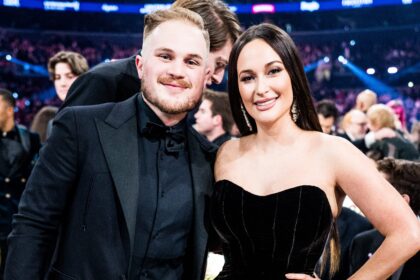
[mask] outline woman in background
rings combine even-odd
[[[271,24],[262,24],[249,28],[234,44],[229,63],[229,90],[232,112],[243,138],[226,142],[220,149],[215,164],[216,186],[211,205],[212,223],[222,240],[226,264],[217,279],[316,279],[315,268],[330,235],[335,236],[334,221],[340,210],[343,199],[347,194],[386,238],[381,247],[362,268],[349,279],[384,279],[420,249],[420,228],[415,216],[399,194],[379,174],[373,164],[347,140],[322,133],[312,101],[308,84],[296,47],[290,37],[282,30]],[[331,245],[333,269],[337,266],[338,250],[333,236]]]

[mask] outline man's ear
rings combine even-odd
[[[205,72],[205,76],[203,88],[205,89],[207,86],[208,85],[212,84],[211,83],[211,70],[210,66],[207,66]]]
[[[219,114],[214,116],[213,117],[213,123],[216,125],[222,124],[222,122],[223,120],[221,115]]]
[[[144,58],[142,56],[138,55],[136,57],[135,64],[136,62],[136,67],[139,79],[141,80],[143,75],[143,68]]]

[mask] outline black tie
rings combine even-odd
[[[158,139],[164,139],[165,147],[166,152],[171,153],[178,153],[183,150],[184,146],[185,139],[184,130],[182,126],[168,127],[158,124],[152,122],[148,122],[145,128],[142,129],[142,134],[147,137]]]

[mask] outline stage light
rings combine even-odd
[[[19,97],[19,96],[17,92],[15,92],[11,95],[16,99]]]
[[[374,72],[376,72],[374,68],[368,68],[366,71],[367,74],[372,75],[376,73]]]
[[[330,62],[330,58],[326,56],[326,57],[323,58],[324,63],[326,63]]]
[[[387,70],[388,73],[390,74],[394,74],[398,72],[398,71],[397,67],[389,67]]]
[[[346,65],[348,61],[347,60],[347,59],[340,55],[338,58],[338,61],[345,65],[345,63]]]
[[[5,57],[7,61],[11,61],[12,60],[12,56],[8,54],[8,55],[5,56]]]
[[[351,46],[355,46],[356,45],[356,41],[355,40],[351,40],[350,43]]]
[[[30,100],[25,100],[25,102],[24,102],[26,107],[30,106],[31,103]]]
[[[107,63],[111,61],[111,60],[107,58],[107,59],[104,60],[105,63]]]
[[[408,81],[408,87],[412,88],[413,86],[414,88],[414,84],[411,80],[409,83]]]

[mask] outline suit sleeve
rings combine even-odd
[[[59,228],[66,208],[71,197],[72,189],[75,184],[77,172],[77,152],[78,148],[77,137],[77,128],[73,108],[67,108],[58,114],[53,126],[52,134],[47,143],[40,151],[40,157],[36,164],[30,177],[20,202],[18,212],[13,218],[12,231],[8,238],[9,247],[5,271],[5,279],[44,279],[45,275],[50,264],[53,251],[55,247]]]
[[[90,71],[83,74],[75,80],[69,90],[66,98],[61,108],[70,106],[89,105],[99,104],[109,102],[115,100],[115,84],[112,77],[108,77],[103,73],[92,71]]]

